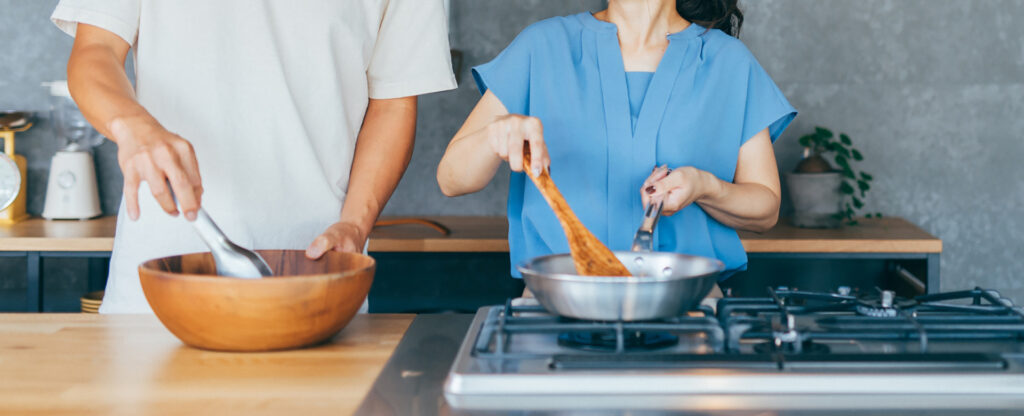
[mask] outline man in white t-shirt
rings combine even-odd
[[[328,250],[361,251],[373,224],[408,165],[414,139],[417,95],[456,88],[450,62],[446,15],[441,0],[345,0],[333,1],[283,0],[61,0],[51,18],[63,31],[76,36],[67,71],[72,95],[89,121],[105,136],[118,143],[118,159],[125,178],[124,199],[120,209],[108,283],[101,313],[149,312],[135,268],[146,259],[207,250],[185,219],[193,220],[200,203],[231,239],[243,246],[260,249],[306,249],[308,257],[317,258]],[[137,86],[131,85],[123,67],[129,52],[133,51]],[[169,182],[184,214],[180,214],[165,183]]]

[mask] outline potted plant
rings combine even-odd
[[[865,195],[871,188],[872,176],[866,172],[854,169],[850,163],[864,160],[862,153],[853,147],[851,139],[845,134],[840,134],[837,139],[831,130],[821,127],[816,127],[814,132],[800,137],[799,142],[804,148],[804,157],[798,164],[794,172],[786,174],[789,195],[794,207],[793,223],[797,226],[812,228],[837,228],[844,222],[849,225],[856,225],[855,213],[863,208]],[[838,167],[834,167],[825,157],[831,157]],[[865,217],[881,217],[880,213],[869,214]]]

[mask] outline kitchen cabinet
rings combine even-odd
[[[741,232],[741,238],[750,258],[749,268],[726,281],[722,286],[736,295],[763,295],[765,286],[786,286],[812,290],[835,290],[839,285],[867,291],[877,286],[895,288],[903,295],[939,292],[939,262],[942,250],[942,241],[902,218],[862,219],[860,225],[831,230],[796,228],[784,219],[774,229],[762,234]],[[473,312],[479,306],[498,303],[522,291],[522,282],[509,276],[507,223],[504,217],[446,217],[428,217],[445,226],[451,233],[445,235],[432,228],[409,224],[377,228],[371,236],[369,251],[378,261],[378,272],[370,295],[372,312]],[[27,288],[25,310],[42,311],[43,302],[42,282],[46,276],[42,261],[47,258],[76,257],[87,258],[90,289],[102,289],[106,276],[106,261],[113,244],[115,218],[107,217],[86,221],[48,221],[33,219],[12,226],[0,227],[0,256],[26,258]]]
[[[350,415],[363,399],[413,319],[410,315],[358,315],[341,333],[325,344],[299,350],[259,353],[230,353],[203,351],[184,346],[151,315],[0,314],[0,375],[0,414],[65,415],[235,414]]]

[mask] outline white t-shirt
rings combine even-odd
[[[74,36],[77,22],[98,26],[120,36],[134,47],[137,100],[166,128],[193,143],[204,184],[203,206],[229,238],[243,246],[260,249],[302,249],[338,218],[347,189],[354,148],[369,100],[411,96],[456,88],[451,69],[446,14],[441,0],[172,0],[61,0],[51,18],[64,31]],[[151,311],[140,288],[137,266],[147,259],[208,250],[183,217],[166,216],[144,184],[140,192],[141,219],[133,223],[121,205],[102,313],[131,313]]]

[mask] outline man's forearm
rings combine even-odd
[[[111,123],[118,119],[142,119],[156,123],[149,114],[136,100],[135,94],[123,67],[130,46],[111,33],[85,24],[80,24],[68,65],[68,79],[70,89],[83,114],[100,133],[114,141],[119,140],[110,130]]]
[[[397,186],[409,163],[414,145],[417,105],[417,97],[405,97],[396,99],[370,100],[361,130],[359,134],[349,180],[348,191],[341,214],[341,221],[355,224],[368,237],[379,214]]]

